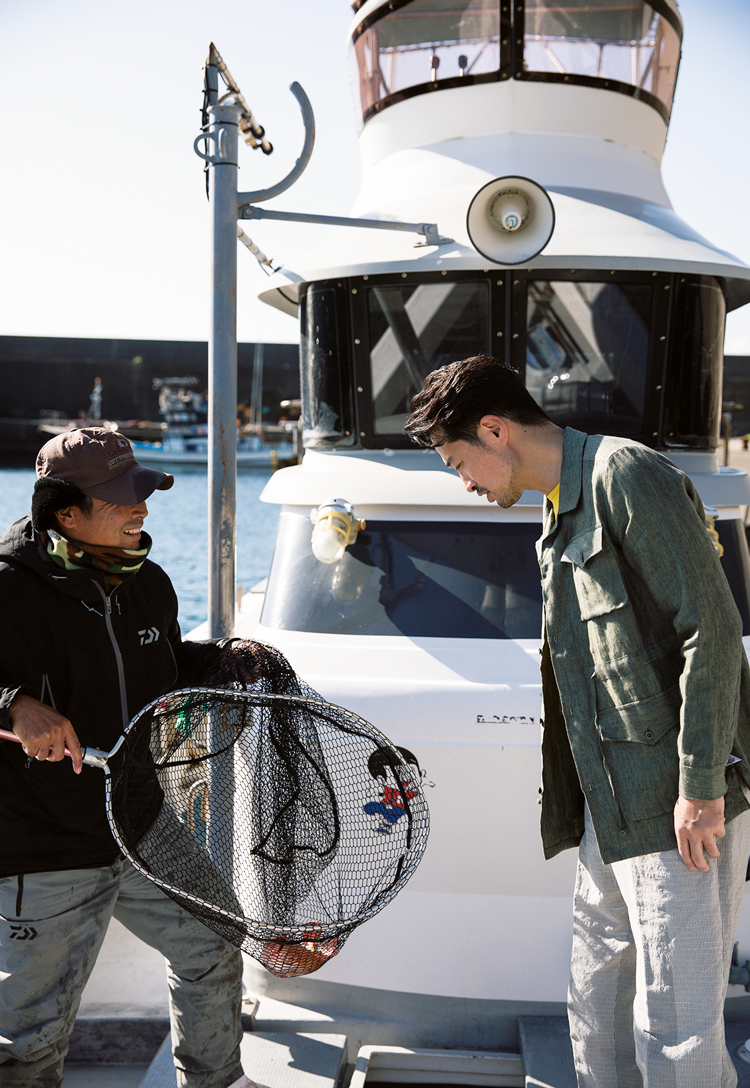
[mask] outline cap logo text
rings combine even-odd
[[[107,467],[111,469],[119,464],[133,460],[135,459],[131,449],[128,446],[128,452],[126,453],[119,454],[107,460]]]

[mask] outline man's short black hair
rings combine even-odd
[[[40,532],[59,529],[56,517],[57,512],[73,506],[79,507],[85,514],[89,514],[93,506],[93,500],[74,485],[50,476],[38,478],[35,484],[32,498],[31,511],[32,524],[35,531]]]
[[[520,374],[508,364],[491,357],[480,355],[445,365],[427,376],[423,389],[411,400],[412,411],[403,429],[420,446],[434,448],[448,442],[463,440],[476,445],[480,442],[477,431],[480,420],[489,413],[525,426],[540,426],[550,420],[528,391]]]

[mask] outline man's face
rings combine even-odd
[[[490,445],[482,439],[477,445],[463,440],[442,443],[437,449],[446,466],[456,470],[467,490],[486,497],[489,503],[495,503],[504,508],[512,507],[519,499],[524,489],[518,482],[516,466],[511,452],[499,440]]]
[[[82,543],[124,549],[134,550],[140,548],[141,532],[143,522],[148,513],[145,501],[133,506],[124,506],[112,504],[93,498],[91,511],[87,513],[76,507],[71,507],[69,511],[58,513],[58,519],[65,535]]]

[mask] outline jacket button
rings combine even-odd
[[[569,714],[571,715],[573,714],[573,710],[572,707],[569,707]]]
[[[557,636],[553,636],[553,640],[556,644],[558,640]]]
[[[591,783],[588,783],[587,788],[589,792],[591,792],[593,787]]]
[[[646,739],[649,740],[653,739],[654,735],[654,733],[650,730],[646,730],[645,735]]]

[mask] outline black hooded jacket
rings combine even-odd
[[[139,571],[106,594],[100,573],[85,569],[67,571],[52,563],[28,519],[21,519],[0,538],[0,728],[10,729],[7,709],[18,691],[50,704],[70,720],[82,745],[110,750],[133,715],[151,700],[176,687],[197,685],[223,643],[183,643],[177,620],[177,598],[170,580],[160,567],[147,559]],[[28,760],[20,744],[0,740],[0,876],[110,865],[120,854],[107,823],[104,801],[104,774],[100,769],[84,765],[80,775],[74,775],[70,759],[52,763]]]

